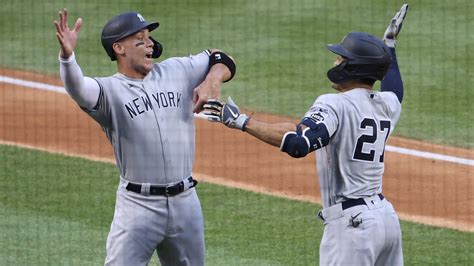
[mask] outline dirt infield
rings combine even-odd
[[[262,143],[251,137],[235,130],[230,130],[221,125],[197,119],[196,152],[195,177],[202,180],[300,199],[319,202],[319,183],[316,172],[314,155],[299,159],[294,159],[280,152],[275,148]],[[75,103],[65,94],[30,89],[0,82],[0,142],[11,143],[97,159],[112,161],[113,157],[111,146],[98,125],[77,107]],[[470,166],[391,152],[386,152],[386,170],[383,183],[385,196],[392,202],[402,218],[447,227],[474,232],[474,167]],[[392,137],[389,141],[389,145],[470,159],[474,159],[474,151],[430,144],[423,142]],[[52,84],[61,85],[57,78],[36,74],[4,69],[0,69],[0,75]],[[258,118],[274,121],[281,120],[281,117],[262,114],[253,114]]]

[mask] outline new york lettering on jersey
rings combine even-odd
[[[131,99],[129,101],[125,102],[124,107],[132,119],[148,111],[153,110],[154,106],[160,109],[163,108],[179,108],[182,94],[181,92],[171,91],[160,91],[162,92],[148,93],[144,93],[141,95]]]

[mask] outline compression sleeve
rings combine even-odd
[[[59,56],[60,68],[60,77],[64,84],[66,90],[73,100],[81,107],[88,109],[93,109],[96,105],[98,101],[100,92],[100,87],[98,83],[93,79],[89,77],[84,77],[81,69],[77,62],[74,53],[67,59],[63,59]]]
[[[391,91],[395,93],[400,103],[402,102],[403,96],[403,84],[401,76],[399,69],[395,52],[395,48],[391,47],[392,48],[389,48],[392,54],[392,62],[384,78],[381,83],[381,91]]]

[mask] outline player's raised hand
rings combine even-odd
[[[383,39],[387,46],[391,47],[395,47],[395,41],[397,37],[401,30],[403,23],[404,20],[408,11],[409,5],[404,3],[400,9],[391,20],[389,25],[385,31]]]
[[[55,20],[54,24],[56,28],[56,36],[60,44],[61,48],[61,52],[60,54],[61,58],[69,58],[72,54],[77,44],[77,40],[79,35],[79,31],[81,27],[82,23],[82,18],[78,18],[72,30],[69,28],[67,20],[68,13],[66,7],[61,11],[59,11],[59,22]]]

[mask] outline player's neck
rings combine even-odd
[[[127,77],[133,79],[137,79],[141,80],[145,78],[146,75],[141,74],[135,71],[130,71],[127,69],[122,69],[118,68],[118,72]]]
[[[118,62],[117,66],[118,72],[127,77],[133,79],[144,79],[145,77],[148,73],[143,73],[130,66],[125,64],[125,63]]]
[[[373,86],[366,83],[364,83],[356,81],[348,81],[346,82],[341,84],[337,84],[333,83],[332,86],[335,89],[341,92],[345,92],[349,91],[353,89],[360,88],[371,90],[372,90]]]

